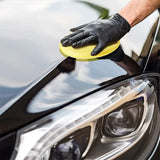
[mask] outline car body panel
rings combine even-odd
[[[1,36],[0,55],[1,56],[0,63],[0,73],[1,77],[0,82],[0,103],[1,125],[0,136],[20,128],[25,125],[30,123],[52,112],[93,91],[100,88],[104,85],[108,85],[127,77],[142,73],[145,68],[147,60],[146,59],[151,48],[156,31],[155,29],[151,30],[153,27],[158,17],[158,11],[154,13],[143,22],[131,30],[121,41],[122,50],[126,54],[123,58],[117,61],[107,58],[95,61],[79,62],[74,59],[64,57],[59,50],[59,42],[62,37],[68,33],[70,28],[96,19],[100,17],[104,8],[109,12],[108,16],[111,16],[119,10],[126,2],[122,3],[118,0],[114,0],[111,4],[109,0],[101,2],[95,1],[90,1],[90,3],[85,3],[82,1],[59,0],[45,1],[14,1],[2,1],[0,8],[0,32]],[[99,10],[91,4],[94,3],[104,7]],[[145,31],[140,29],[145,27]],[[144,58],[146,60],[141,63],[141,62]],[[115,54],[119,54],[118,50]]]

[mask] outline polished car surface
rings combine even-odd
[[[58,114],[62,115],[61,110],[69,114],[65,109],[68,106],[77,106],[73,103],[78,103],[82,104],[87,101],[89,96],[116,84],[124,81],[130,84],[127,80],[129,78],[138,79],[149,79],[153,84],[157,93],[159,93],[159,48],[159,13],[156,11],[143,21],[132,29],[126,36],[121,39],[121,46],[112,55],[93,61],[78,61],[70,57],[64,57],[59,50],[59,43],[61,38],[68,33],[71,27],[101,18],[108,18],[116,13],[125,5],[127,1],[110,0],[99,1],[95,0],[85,1],[57,0],[45,1],[27,1],[23,0],[19,1],[15,0],[10,1],[5,0],[0,2],[0,62],[0,129],[0,153],[2,157],[9,158],[12,154],[12,159],[20,159],[23,152],[20,148],[17,154],[15,150],[15,141],[17,146],[18,140],[17,131],[23,132],[23,128],[27,128],[28,124],[32,128],[37,121],[53,113],[52,120],[56,119]],[[156,150],[156,145],[158,145],[159,128],[157,123],[153,123],[155,130],[150,129],[152,136],[146,133],[146,143],[140,141],[135,148],[131,147],[116,157],[122,159],[136,157],[144,159],[152,155]],[[88,152],[88,157],[96,159],[98,154],[103,159],[100,151],[105,149],[99,145],[99,152],[95,145],[96,151]],[[155,121],[160,119],[158,106],[153,112],[156,112]],[[138,156],[136,147],[141,149]],[[154,140],[150,143],[151,136]],[[147,95],[151,92],[147,90]],[[157,107],[159,98],[157,97]],[[148,142],[151,146],[146,146]],[[95,97],[90,99],[93,101]],[[143,143],[145,147],[141,147]],[[7,141],[11,142],[9,145]],[[155,139],[152,137],[154,135]]]

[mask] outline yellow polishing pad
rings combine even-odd
[[[65,47],[64,48],[60,42],[60,48],[59,48],[61,53],[65,56],[68,57],[68,56],[73,58],[77,58],[76,59],[81,61],[92,60],[97,59],[101,57],[105,56],[111,53],[116,50],[119,46],[120,45],[120,41],[118,41],[109,45],[102,51],[97,55],[93,56],[91,54],[92,50],[97,46],[95,45],[91,45],[83,47],[78,48],[74,48],[71,46]]]

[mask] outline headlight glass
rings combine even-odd
[[[140,123],[142,120],[144,105],[144,100],[141,96],[141,98],[138,98],[129,102],[127,102],[121,106],[121,108],[115,111],[108,114],[109,115],[104,116],[103,123],[103,134],[106,136],[124,136],[129,134],[133,132],[137,129],[140,124]]]
[[[16,145],[16,149],[12,157],[17,160],[49,160],[53,159],[58,160],[63,160],[71,159],[78,160],[83,158],[90,159],[113,159],[129,149],[142,138],[151,123],[152,118],[154,114],[154,104],[156,100],[156,97],[154,93],[154,87],[149,80],[137,79],[132,78],[132,79],[127,80],[102,89],[93,93],[86,97],[77,101],[54,113],[23,129],[19,130],[18,135],[18,140]]]
[[[89,141],[90,129],[90,127],[85,127],[85,128],[78,130],[74,132],[62,140],[52,147],[49,157],[53,159],[61,160],[64,159],[72,159],[76,160],[80,159],[82,155],[86,149]]]

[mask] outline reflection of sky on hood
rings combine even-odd
[[[75,71],[75,76],[77,80],[79,80],[90,83],[98,84],[104,81],[105,80],[107,80],[114,76],[116,77],[119,76],[119,73],[126,75],[126,71],[119,67],[113,62],[109,60],[105,60],[103,61],[99,60],[94,62],[94,65],[91,65],[91,63],[85,62],[85,64],[81,65],[79,65],[79,67],[77,63],[77,69],[78,68],[76,72]],[[79,63],[81,62],[76,62]],[[116,68],[117,70],[114,69]]]
[[[28,108],[28,111],[33,113],[34,112],[39,112],[48,109],[60,106],[61,105],[89,92],[98,87],[100,83],[104,82],[113,78],[126,74],[126,71],[124,70],[115,63],[113,61],[107,60],[96,60],[98,61],[84,62],[76,62],[76,70],[75,70],[69,74],[64,73],[59,75],[50,82],[47,86],[42,89],[41,90],[32,101]]]

